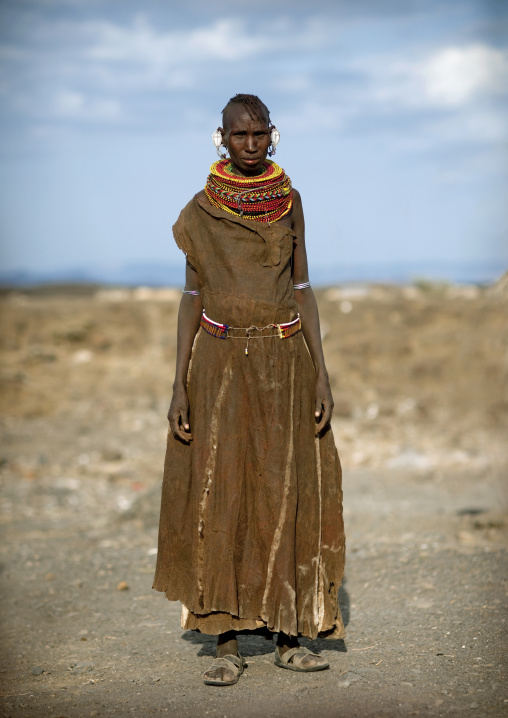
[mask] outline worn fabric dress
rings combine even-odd
[[[181,626],[211,634],[263,627],[291,635],[345,637],[338,601],[338,593],[344,567],[345,544],[342,516],[341,468],[330,428],[315,438],[315,369],[301,332],[289,338],[267,337],[250,340],[247,357],[244,339],[219,339],[200,329],[195,340],[188,377],[192,442],[185,444],[169,432],[162,492],[157,564],[153,588],[184,605]],[[206,315],[215,321],[239,328],[289,322],[297,317],[298,308],[294,298],[291,266],[294,232],[280,224],[246,220],[211,206],[203,196],[196,195],[181,213],[173,229],[177,243],[197,271]]]

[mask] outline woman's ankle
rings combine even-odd
[[[294,636],[290,636],[279,631],[276,644],[282,654],[287,650],[292,648],[299,647],[298,637]]]
[[[237,655],[238,651],[238,643],[236,634],[234,631],[230,631],[219,635],[217,639],[217,643],[216,656],[221,657],[227,655]]]

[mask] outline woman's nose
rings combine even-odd
[[[254,136],[247,136],[246,141],[246,149],[249,151],[255,151],[255,150],[257,146],[257,138]]]

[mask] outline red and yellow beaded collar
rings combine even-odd
[[[251,177],[244,177],[233,174],[230,159],[217,161],[213,164],[205,186],[205,192],[211,204],[215,207],[245,219],[266,222],[275,222],[290,212],[293,201],[291,180],[285,173],[283,169],[270,159],[263,162],[264,170],[261,174]]]

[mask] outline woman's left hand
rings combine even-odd
[[[316,382],[316,404],[315,415],[316,421],[319,421],[316,428],[316,436],[324,429],[331,419],[333,411],[334,403],[327,374],[318,374]]]

